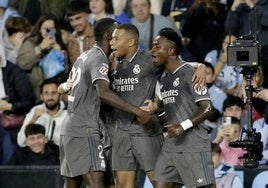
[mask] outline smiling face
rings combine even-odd
[[[47,84],[43,86],[42,93],[40,95],[41,98],[44,103],[45,103],[47,109],[48,108],[49,110],[53,110],[59,107],[60,99],[60,94],[59,94],[57,89],[58,87],[56,84],[52,83],[51,84]]]
[[[70,16],[68,17],[70,21],[70,24],[73,28],[78,34],[83,34],[83,33],[86,29],[89,23],[88,22],[88,14],[84,12],[83,12],[76,14],[72,16]]]
[[[45,149],[45,146],[48,140],[47,139],[44,134],[39,133],[39,134],[28,135],[27,139],[26,137],[26,142],[29,147],[32,151],[33,152],[39,154],[40,154],[44,153]]]

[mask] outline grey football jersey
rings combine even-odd
[[[120,62],[118,62],[114,75],[113,88],[116,93],[122,98],[128,102],[136,106],[142,106],[146,99],[154,99],[155,95],[155,89],[156,83],[160,76],[162,72],[153,65],[151,58],[151,52],[139,49],[130,60],[123,60]],[[132,134],[146,135],[151,134],[155,134],[160,132],[159,126],[154,126],[154,130],[149,133],[144,129],[137,119],[135,115],[119,110],[115,109],[112,115],[116,123],[119,128]]]
[[[104,52],[99,47],[95,46],[91,49],[81,54],[73,66],[71,71],[73,83],[73,87],[68,94],[68,115],[64,120],[61,133],[64,135],[74,136],[79,137],[83,137],[92,134],[98,133],[99,124],[98,126],[100,106],[101,102],[98,96],[96,88],[94,84],[95,80],[101,79],[109,82],[108,73],[109,68],[108,65],[108,60]]]
[[[163,73],[160,81],[161,95],[163,99],[164,109],[168,118],[168,122],[176,124],[180,123],[191,117],[198,109],[197,102],[204,100],[210,100],[209,95],[206,88],[200,91],[200,88],[194,89],[192,82],[192,77],[194,70],[189,64],[184,64],[172,73]],[[164,143],[163,150],[170,151],[175,151],[179,152],[184,151],[206,151],[210,148],[209,139],[207,132],[201,124],[200,124],[190,129],[186,130],[184,134],[178,137],[173,138],[167,137]]]

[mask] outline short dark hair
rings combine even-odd
[[[26,138],[31,135],[41,134],[45,135],[45,131],[46,131],[44,126],[40,124],[31,124],[27,125],[27,126],[25,130],[25,134]]]
[[[182,49],[182,42],[181,38],[176,31],[175,31],[171,28],[163,28],[159,31],[158,35],[164,37],[168,40],[174,42],[176,44],[175,48],[176,46],[176,51],[177,55],[179,55]]]
[[[7,32],[9,36],[13,34],[14,33],[19,32],[23,32],[27,33],[31,31],[32,27],[30,22],[27,18],[23,17],[10,17],[6,20],[5,25],[5,27]]]
[[[95,40],[99,42],[103,39],[104,34],[108,31],[115,28],[117,22],[114,19],[110,18],[105,18],[98,20],[94,25],[94,32]]]
[[[241,108],[243,111],[244,105],[244,104],[241,98],[237,96],[232,95],[228,95],[226,99],[224,100],[223,105],[223,111],[227,110],[225,109],[230,107],[233,106],[237,106]]]
[[[43,81],[40,86],[40,93],[44,92],[43,91],[44,86],[50,84],[54,84],[58,86],[59,86],[59,81],[55,78],[50,78],[43,80]]]
[[[109,14],[114,14],[114,12],[113,1],[111,0],[104,0],[105,4],[105,12]]]
[[[126,31],[128,33],[133,35],[137,37],[138,40],[139,38],[139,32],[136,26],[132,24],[124,23],[126,24],[123,24],[119,25],[117,29],[121,29]]]
[[[88,4],[87,4],[84,2],[80,0],[75,0],[73,1],[72,1],[67,5],[66,10],[66,16],[68,17],[81,13],[88,13],[90,12]]]

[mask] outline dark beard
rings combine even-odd
[[[56,103],[50,104],[45,103],[46,108],[50,110],[55,110],[59,105],[59,104],[55,102]]]

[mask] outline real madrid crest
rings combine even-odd
[[[180,78],[179,77],[175,79],[173,83],[174,88],[175,87],[179,86],[180,82]]]
[[[137,64],[136,64],[133,69],[133,73],[135,74],[139,74],[141,70],[140,71],[140,66]]]

